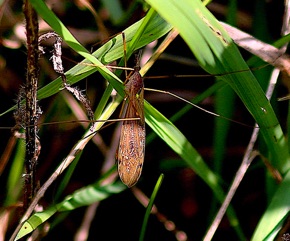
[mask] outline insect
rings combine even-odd
[[[141,174],[144,160],[145,148],[145,129],[144,106],[144,85],[143,80],[139,72],[140,68],[139,62],[140,60],[141,50],[136,59],[136,65],[132,74],[125,85],[125,90],[126,96],[124,101],[128,103],[125,112],[125,118],[141,118],[138,120],[128,120],[124,121],[122,125],[119,146],[117,153],[117,159],[119,176],[123,183],[129,187],[132,187],[138,180]]]

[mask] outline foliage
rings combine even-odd
[[[182,47],[190,58],[194,55],[200,67],[210,74],[216,76],[216,81],[203,79],[199,81],[193,78],[186,81],[174,79],[164,83],[161,78],[153,81],[146,79],[157,68],[162,70],[157,61],[145,77],[145,86],[153,86],[158,83],[163,90],[173,84],[175,93],[180,87],[193,93],[192,89],[200,94],[192,102],[196,104],[214,98],[214,107],[218,113],[242,122],[253,120],[258,124],[261,135],[257,148],[259,155],[255,160],[256,165],[249,168],[235,199],[231,202],[226,215],[231,226],[217,232],[216,237],[244,240],[273,240],[283,225],[287,217],[290,205],[289,193],[289,155],[287,139],[283,129],[287,124],[282,104],[273,99],[272,104],[268,101],[264,90],[269,81],[269,67],[258,71],[268,79],[263,83],[253,74],[237,47],[217,20],[201,2],[189,0],[147,0],[142,7],[148,9],[146,16],[121,30],[125,33],[126,51],[128,58],[137,50],[156,40],[162,39],[176,29],[181,37],[188,47],[182,42]],[[179,103],[163,103],[158,108],[145,96],[145,114],[148,134],[145,159],[144,171],[137,186],[146,194],[153,192],[152,196],[160,210],[173,220],[182,232],[176,228],[171,232],[177,234],[186,233],[188,239],[201,239],[205,234],[224,199],[238,167],[243,158],[251,131],[256,129],[234,124],[220,117],[214,121],[203,113],[193,111],[191,104],[181,108]],[[24,224],[17,237],[21,238],[46,223],[51,223],[51,229],[46,235],[51,239],[62,227],[61,214],[66,214],[66,220],[73,220],[74,214],[83,215],[83,208],[101,201],[101,205],[108,205],[107,212],[103,217],[100,210],[96,212],[96,220],[99,216],[105,224],[110,219],[117,219],[121,226],[116,233],[124,232],[128,240],[136,240],[139,235],[154,241],[154,231],[147,214],[152,207],[152,201],[146,211],[142,231],[141,226],[145,211],[136,212],[137,216],[131,215],[130,211],[135,214],[131,203],[138,203],[130,196],[131,192],[118,181],[109,179],[116,173],[113,157],[117,144],[102,149],[102,144],[91,145],[88,141],[60,181],[44,196],[44,211],[34,213]],[[104,121],[114,116],[118,116],[116,109],[124,97],[121,71],[111,72],[106,64],[119,60],[118,66],[124,66],[124,49],[122,35],[117,33],[92,53],[71,34],[71,29],[52,12],[43,1],[30,0],[40,17],[59,35],[72,51],[85,59],[69,67],[65,74],[70,85],[82,85],[86,79],[89,84],[88,95],[95,109],[95,118]],[[45,153],[48,159],[40,155],[39,166],[42,171],[38,176],[43,184],[66,156],[70,149],[79,145],[83,139],[88,138],[100,143],[94,135],[114,143],[118,140],[110,128],[102,129],[104,122],[98,122],[93,131],[88,129],[84,131],[76,124],[61,124],[59,129],[48,126],[40,127],[40,139]],[[43,122],[76,119],[72,114],[75,108],[81,108],[79,104],[63,93],[62,80],[58,77],[48,84],[43,76],[42,86],[38,92],[39,101],[45,103]],[[23,144],[18,144],[2,177],[8,187],[3,207],[13,206],[20,198],[20,190],[16,190],[15,186],[19,181],[22,167],[16,164],[24,157]],[[117,29],[130,15],[134,5],[127,12],[120,9],[116,12],[124,17],[111,19]],[[9,106],[2,110],[1,119],[7,118],[18,107],[10,102]],[[276,183],[270,174],[269,165],[282,175],[281,183]],[[165,239],[174,240],[174,235],[167,232],[162,226],[158,226],[162,233],[158,240]],[[113,239],[113,234],[102,234],[92,231],[91,235],[108,240]],[[233,16],[239,12],[232,4],[229,15]],[[235,146],[243,150],[235,155],[230,155],[230,150],[235,150]],[[157,179],[161,172],[165,174],[162,186]],[[157,211],[156,218],[166,226],[166,222]],[[101,168],[106,159],[113,169]],[[118,92],[119,96],[110,98],[113,88]],[[97,71],[108,81],[108,85],[103,86],[103,81]],[[179,55],[178,46],[173,43],[175,55]],[[252,216],[248,205],[252,205],[256,210]],[[18,221],[18,216],[12,213],[14,224]],[[158,51],[155,47],[149,57],[154,56]],[[112,203],[118,206],[119,213],[114,211]],[[192,72],[197,70],[192,67],[184,67]],[[252,67],[262,66],[261,62],[257,62]],[[174,74],[178,71],[178,66],[173,68]],[[137,198],[135,187],[131,190]],[[58,147],[52,143],[65,144]],[[47,136],[53,132],[52,140]],[[73,227],[80,225],[79,219]],[[171,68],[165,65],[165,72]],[[158,188],[153,190],[156,181]],[[53,202],[48,196],[53,195]],[[145,235],[146,226],[149,234]],[[168,117],[176,112],[173,118]],[[162,92],[154,95],[162,96]],[[200,122],[192,122],[199,118]]]

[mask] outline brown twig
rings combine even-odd
[[[35,192],[36,192],[36,185],[35,174],[37,161],[38,157],[37,130],[37,126],[36,124],[39,118],[40,112],[37,102],[37,90],[39,73],[38,60],[39,53],[38,50],[38,19],[37,15],[35,11],[28,0],[24,1],[24,13],[26,21],[27,49],[27,70],[26,83],[24,88],[25,90],[25,98],[26,102],[25,111],[25,115],[24,119],[26,128],[25,136],[26,142],[25,169],[26,173],[24,177],[25,179],[25,187],[24,206],[24,210],[26,210],[31,202]]]

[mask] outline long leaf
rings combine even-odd
[[[97,183],[88,186],[83,188],[68,196],[60,203],[53,206],[42,212],[36,213],[29,218],[22,226],[16,238],[18,240],[26,235],[30,233],[34,230],[40,225],[46,221],[51,217],[57,212],[61,212],[66,211],[73,210],[80,207],[89,205],[95,202],[103,200],[114,194],[122,192],[126,187],[120,182],[112,184],[109,184],[105,186],[100,186],[98,181]]]

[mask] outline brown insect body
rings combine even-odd
[[[138,180],[141,174],[144,160],[145,148],[145,129],[144,106],[144,87],[143,80],[139,72],[140,67],[136,66],[134,71],[128,81],[125,85],[125,91],[126,95],[127,107],[125,115],[125,118],[140,118],[140,120],[130,120],[124,121],[122,125],[121,132],[119,147],[117,155],[118,167],[119,176],[123,183],[129,187],[132,187]]]

